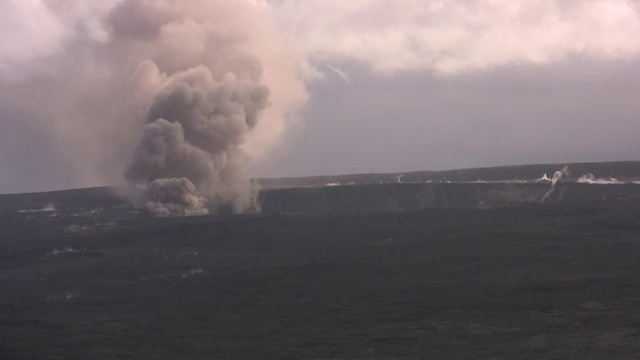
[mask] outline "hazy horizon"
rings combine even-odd
[[[0,170],[0,194],[133,183],[145,187],[155,180],[189,178],[188,192],[240,207],[249,206],[252,189],[238,185],[247,179],[444,170],[517,165],[640,160],[640,101],[640,37],[640,3],[635,0],[556,1],[552,0],[517,1],[495,0],[432,2],[413,0],[390,3],[379,0],[349,2],[312,0],[244,0],[235,2],[191,0],[187,2],[114,0],[91,4],[77,0],[10,0],[0,4]],[[178,96],[202,93],[206,101],[194,105]],[[214,113],[226,116],[202,128]],[[170,150],[157,148],[158,141],[167,141]],[[167,116],[172,126],[154,121]],[[189,105],[180,116],[172,109]],[[187,81],[193,87],[187,91],[181,86]]]

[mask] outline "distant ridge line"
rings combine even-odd
[[[297,187],[311,187],[324,186],[334,183],[338,185],[353,185],[383,183],[404,182],[449,181],[471,181],[482,180],[493,181],[518,179],[531,180],[539,178],[545,174],[552,176],[554,172],[567,166],[570,172],[568,178],[577,178],[588,173],[592,174],[598,177],[612,177],[620,179],[640,178],[640,161],[617,161],[613,162],[586,162],[545,164],[511,165],[446,170],[428,171],[418,171],[379,173],[370,173],[335,175],[324,175],[297,177],[267,178],[255,179],[264,189],[271,189]]]
[[[479,180],[494,181],[520,179],[525,180],[538,179],[545,174],[552,176],[554,172],[566,166],[570,169],[568,179],[575,179],[590,172],[597,177],[611,177],[622,180],[627,179],[640,179],[640,161],[613,161],[611,162],[587,162],[542,164],[511,165],[443,170],[421,170],[402,172],[376,173],[364,173],[273,178],[259,178],[253,179],[263,190],[291,188],[318,187],[333,185],[358,185],[388,183],[402,183],[436,181],[474,181]],[[62,194],[66,192],[89,191],[106,191],[115,192],[116,186],[98,186],[93,187],[1,194],[1,197],[7,196],[37,194]]]

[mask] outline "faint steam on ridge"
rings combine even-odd
[[[543,202],[547,200],[554,192],[557,182],[562,178],[566,176],[569,176],[569,170],[567,166],[565,166],[560,170],[556,171],[553,176],[550,180],[551,184],[551,188],[544,195],[540,201],[541,202]],[[547,178],[546,174],[544,174],[543,178]]]

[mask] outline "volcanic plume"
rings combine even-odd
[[[223,19],[223,15],[237,16],[238,5],[230,5],[221,1],[193,1],[189,2],[167,1],[141,1],[129,0],[119,5],[109,16],[113,31],[120,41],[129,43],[129,53],[142,53],[149,56],[137,66],[136,74],[143,78],[143,84],[151,88],[152,101],[146,113],[143,133],[126,171],[126,180],[135,187],[136,200],[154,214],[160,216],[179,216],[204,214],[212,210],[224,209],[236,213],[258,210],[255,190],[245,173],[247,157],[242,147],[248,133],[256,127],[262,111],[270,105],[270,90],[262,81],[262,66],[259,59],[247,47],[246,33],[235,22]]]
[[[110,0],[96,4],[73,0],[51,0],[19,5],[40,14],[49,30],[48,47],[28,50],[29,57],[0,57],[0,116],[10,119],[4,130],[19,133],[29,132],[29,139],[43,138],[31,143],[47,148],[57,162],[45,161],[36,171],[50,174],[50,187],[68,187],[122,184],[123,173],[129,195],[135,204],[158,216],[181,216],[223,211],[236,213],[258,211],[255,189],[245,171],[250,161],[263,157],[281,138],[288,125],[292,123],[307,97],[305,86],[299,77],[305,59],[285,43],[271,18],[269,7],[263,1],[189,0]]]
[[[245,140],[246,133],[255,127],[260,111],[268,106],[269,89],[257,82],[228,73],[218,80],[207,66],[201,65],[166,78],[167,85],[156,96],[148,112],[143,134],[126,172],[126,179],[137,188],[148,209],[154,214],[162,216],[206,214],[209,208],[227,207],[234,212],[256,211],[255,193],[244,172],[247,157],[240,146]]]

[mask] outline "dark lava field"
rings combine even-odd
[[[467,170],[455,172],[374,175],[261,181],[261,215],[217,215],[183,218],[154,218],[130,205],[107,188],[0,196],[0,359],[209,359],[240,358],[309,359],[637,359],[640,353],[640,183],[640,163],[570,164],[571,174],[560,179],[552,191],[550,181],[537,179],[545,173],[551,178],[558,165]]]

